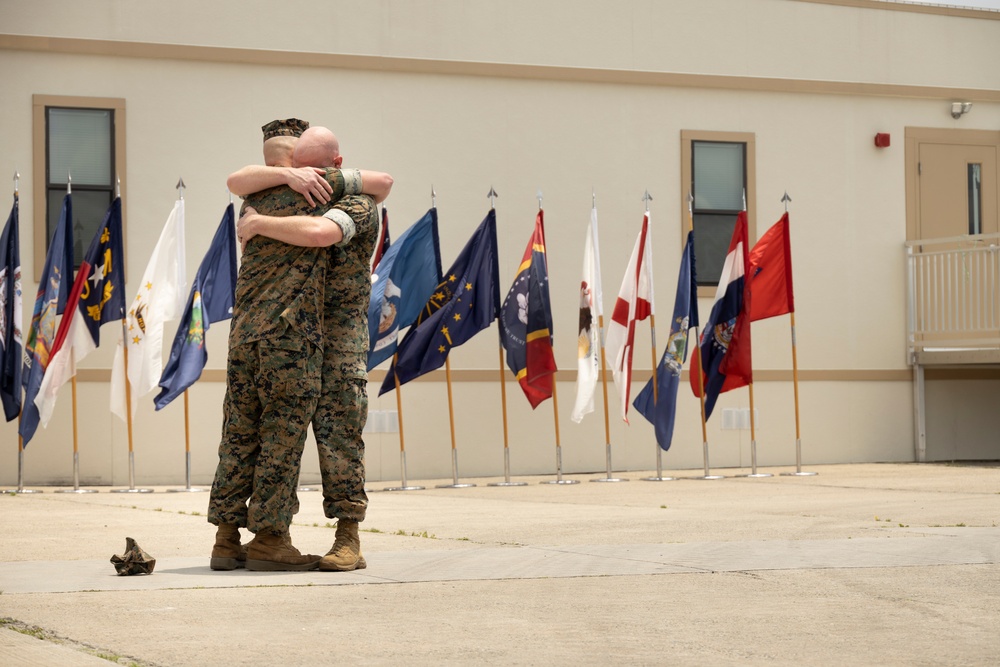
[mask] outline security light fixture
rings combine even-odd
[[[959,119],[963,115],[967,113],[971,110],[972,104],[971,102],[953,102],[951,105],[951,114],[954,119]]]

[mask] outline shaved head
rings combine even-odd
[[[300,136],[292,157],[293,166],[300,167],[304,166],[321,167],[339,167],[342,161],[339,149],[339,142],[334,134],[326,127],[310,127]]]

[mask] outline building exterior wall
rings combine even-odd
[[[906,223],[903,138],[905,127],[1000,129],[1000,13],[904,11],[872,2],[810,2],[793,0],[632,2],[613,12],[595,2],[285,3],[281,12],[308,18],[277,32],[271,4],[247,2],[149,4],[106,1],[72,5],[42,0],[0,6],[0,124],[3,134],[0,174],[20,171],[22,259],[26,310],[34,297],[31,110],[33,94],[124,98],[127,112],[126,276],[131,297],[172,205],[179,176],[186,182],[188,272],[192,277],[227,204],[225,177],[243,164],[260,161],[259,126],[273,118],[294,116],[332,127],[340,136],[346,164],[391,172],[396,182],[387,204],[394,236],[422,215],[436,189],[445,269],[488,210],[487,190],[497,189],[501,292],[506,292],[529,237],[541,188],[546,216],[564,473],[605,470],[602,404],[578,426],[568,419],[575,392],[577,298],[584,234],[596,192],[606,313],[610,311],[642,218],[642,191],[650,191],[660,348],[666,338],[682,241],[687,184],[681,182],[681,131],[700,130],[754,133],[757,236],[782,215],[781,194],[790,194],[803,453],[805,463],[913,460],[912,396],[905,347],[904,254]],[[491,328],[451,354],[460,473],[471,476],[503,474],[497,335]],[[759,413],[758,465],[795,463],[789,325],[786,317],[754,324],[755,406]],[[107,342],[82,363],[76,410],[83,483],[127,484],[128,431],[107,409],[113,346]],[[409,478],[451,476],[447,396],[443,371],[402,388]],[[180,399],[157,414],[149,397],[142,401],[133,432],[138,485],[180,483],[184,472],[184,407]],[[190,393],[190,431],[195,484],[211,480],[219,437],[228,326],[222,322],[208,332],[209,367]],[[555,467],[553,403],[531,411],[508,372],[506,384],[512,473],[553,474]],[[65,386],[49,428],[38,432],[25,453],[25,481],[64,484],[72,475],[72,400]],[[635,413],[627,427],[614,414],[617,392],[609,385],[615,469],[647,470],[656,466],[653,428]],[[708,431],[713,468],[749,465],[749,432],[721,430],[721,410],[749,406],[746,389],[722,395]],[[666,468],[701,468],[702,453],[698,403],[682,385],[674,447],[663,457]],[[399,435],[385,432],[367,438],[369,480],[399,478]],[[16,482],[16,425],[0,424],[0,485]],[[375,398],[384,368],[372,373],[371,410],[396,411],[395,394]],[[639,342],[633,396],[651,372],[652,356]],[[948,111],[955,99],[974,101],[973,112],[956,121]],[[315,456],[307,445],[303,480],[318,479]],[[876,132],[892,135],[890,148],[873,147]],[[700,299],[703,318],[712,299]]]

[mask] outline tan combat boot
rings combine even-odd
[[[257,534],[247,547],[246,569],[253,571],[302,571],[316,569],[321,556],[309,554],[303,555],[291,543],[290,535],[286,532],[277,534],[271,531],[266,531]]]
[[[239,526],[232,524],[220,524],[217,530],[215,543],[211,554],[210,567],[214,570],[232,570],[245,567],[247,547],[240,544]]]
[[[361,552],[357,520],[338,519],[335,541],[331,549],[321,560],[319,564],[319,569],[325,571],[349,571],[366,568],[366,562]]]

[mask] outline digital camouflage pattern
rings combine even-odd
[[[355,234],[348,244],[331,246],[324,303],[324,346],[321,396],[313,424],[318,449],[324,496],[324,513],[329,518],[364,520],[367,506],[367,496],[364,490],[364,445],[362,434],[368,413],[367,374],[368,331],[367,314],[371,289],[370,259],[378,236],[378,216],[374,201],[366,195],[346,196],[334,206],[350,215],[355,224]]]
[[[247,527],[254,533],[269,529],[274,532],[287,532],[293,516],[298,510],[298,500],[295,492],[308,425],[316,411],[321,389],[322,350],[303,337],[292,334],[230,347],[227,371],[227,391],[224,406],[223,438],[219,450],[220,458],[211,492],[208,519],[212,524],[230,524]]]
[[[121,555],[112,555],[110,561],[114,566],[119,576],[126,576],[140,574],[152,574],[156,564],[156,560],[141,548],[134,539],[130,537],[126,537],[126,545],[125,552]]]
[[[280,335],[290,326],[317,345],[322,345],[322,329],[324,282],[328,253],[326,248],[295,246],[258,235],[250,239],[244,252],[237,282],[235,304],[229,339],[230,346]],[[244,201],[240,216],[249,205],[262,214],[277,216],[302,215],[322,215],[330,206],[310,207],[304,197],[287,186],[280,186],[249,195]],[[339,200],[344,194],[344,181],[340,170],[326,170],[333,190],[331,201]]]
[[[219,461],[209,503],[208,520],[214,524],[225,523],[248,527],[252,531],[286,531],[299,506],[295,492],[307,429],[317,407],[321,386],[325,278],[329,253],[327,249],[295,246],[257,235],[248,242],[236,285],[236,297],[230,334],[223,430],[219,451]],[[247,196],[241,211],[251,205],[260,213],[270,215],[320,215],[330,206],[310,207],[303,197],[284,185]],[[326,170],[333,189],[331,202],[341,198],[345,186],[340,170]]]

